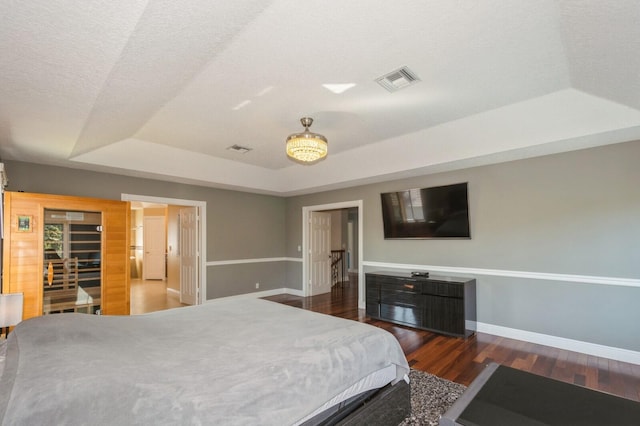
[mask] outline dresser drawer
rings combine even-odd
[[[366,290],[366,300],[368,301],[375,302],[379,301],[380,297],[380,288],[376,286],[367,285]]]
[[[410,290],[411,291],[404,291],[382,287],[380,293],[380,303],[391,305],[416,306],[424,306],[425,297],[418,292]]]
[[[376,302],[372,303],[367,301],[366,306],[366,315],[376,318],[380,318],[380,304]]]
[[[389,291],[400,291],[411,292],[417,294],[421,294],[422,290],[422,282],[415,280],[403,278],[388,278],[390,279],[380,280],[377,282],[381,289],[386,289]]]
[[[446,297],[463,298],[464,296],[464,286],[460,284],[441,281],[430,280],[426,282],[422,283],[422,294],[429,295]]]
[[[423,307],[416,307],[395,305],[391,305],[382,303],[380,306],[380,318],[389,321],[414,327],[424,327],[425,312]]]

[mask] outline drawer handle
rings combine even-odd
[[[414,285],[412,284],[404,284],[403,286],[408,289],[412,289],[410,290],[414,289]]]

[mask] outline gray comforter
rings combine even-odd
[[[372,372],[391,364],[397,365],[397,380],[410,371],[399,344],[391,334],[372,326],[257,299],[224,299],[198,306],[127,317],[62,314],[36,318],[21,322],[10,335],[6,347],[6,359],[0,383],[0,417],[2,425],[79,424],[90,425],[162,424],[227,425],[293,425],[337,394]]]

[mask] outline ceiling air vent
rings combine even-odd
[[[375,80],[377,83],[390,92],[394,92],[398,90],[410,86],[421,80],[416,76],[416,74],[406,67],[403,67],[397,70],[380,77]]]
[[[225,149],[229,150],[244,154],[252,150],[251,148],[245,147],[235,144],[233,145],[228,147]]]

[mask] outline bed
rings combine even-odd
[[[366,324],[316,313],[260,299],[229,298],[212,301],[202,305],[133,316],[103,316],[80,314],[58,314],[30,319],[19,324],[3,345],[4,359],[0,355],[0,417],[2,425],[47,424],[118,424],[271,425],[368,424],[398,422],[409,414],[408,365],[397,340],[388,332]]]

